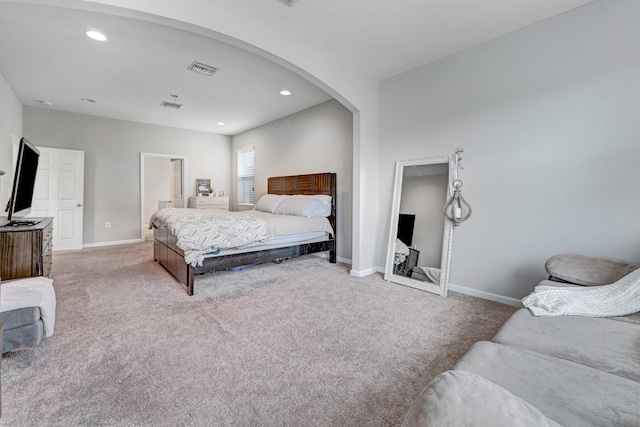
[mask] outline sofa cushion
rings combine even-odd
[[[558,357],[569,360],[636,381],[640,381],[640,326],[602,318],[595,318],[578,316],[542,317],[533,316],[526,308],[516,312],[502,327],[492,341],[497,343]]]
[[[412,406],[403,423],[403,427],[423,426],[436,427],[467,426],[475,425],[480,426],[506,427],[531,426],[560,426],[554,421],[549,419],[536,408],[499,386],[476,374],[462,370],[458,371],[447,371],[439,375],[430,382]]]
[[[565,426],[640,426],[640,383],[567,360],[514,348],[505,345],[489,342],[479,342],[474,344],[467,354],[457,363],[454,369],[470,371],[482,376],[531,404],[548,417]]]

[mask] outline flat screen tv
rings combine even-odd
[[[407,214],[399,213],[398,223],[397,238],[408,246],[411,246],[413,237],[416,214]]]
[[[33,224],[39,222],[36,220],[19,220],[31,211],[36,175],[40,152],[35,146],[26,139],[22,138],[19,145],[18,153],[12,190],[10,198],[6,208],[7,216],[6,222],[10,225]]]

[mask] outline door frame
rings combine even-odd
[[[140,221],[140,237],[143,242],[145,238],[145,217],[144,213],[145,197],[145,160],[148,158],[159,158],[180,159],[183,161],[182,176],[182,193],[185,200],[185,204],[187,203],[186,188],[187,164],[187,156],[144,152],[140,152],[140,203],[139,207]]]

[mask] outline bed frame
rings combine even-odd
[[[194,294],[194,281],[196,275],[214,271],[224,270],[234,267],[251,264],[278,261],[303,255],[319,252],[329,251],[329,263],[336,263],[336,251],[337,247],[335,233],[337,232],[336,209],[336,173],[321,173],[315,174],[288,176],[268,178],[268,194],[274,194],[289,195],[302,194],[306,195],[321,194],[332,196],[332,213],[329,219],[335,235],[330,235],[328,240],[272,249],[261,249],[257,246],[255,251],[205,258],[202,266],[194,267],[184,261],[184,252],[177,245],[177,238],[167,230],[153,224],[154,240],[154,259],[175,277],[185,288],[190,297]]]

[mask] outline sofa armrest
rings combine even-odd
[[[444,372],[432,380],[413,405],[402,424],[403,427],[435,427],[468,426],[474,425],[483,426],[503,427],[524,426],[559,427],[560,425],[547,417],[535,407],[494,383],[476,374],[466,371],[459,370]]]

